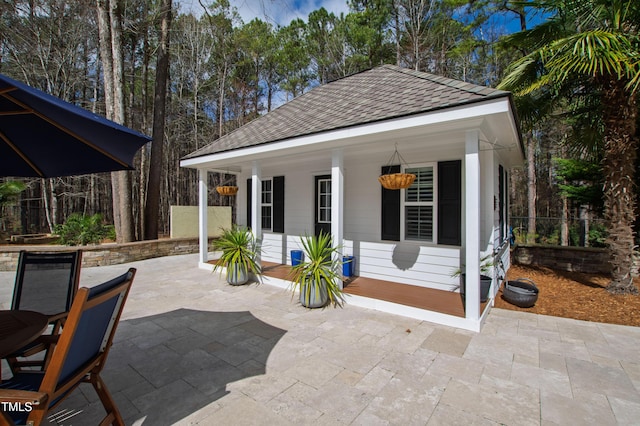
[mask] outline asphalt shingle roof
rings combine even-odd
[[[389,65],[384,65],[379,67],[343,78],[315,88],[272,111],[258,118],[185,157],[185,159],[268,143],[332,130],[472,103],[478,101],[499,97],[508,96],[507,92],[426,73],[411,70]]]

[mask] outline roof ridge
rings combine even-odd
[[[406,68],[391,64],[383,64],[377,68],[386,68],[393,71],[425,80],[452,88],[470,93],[479,94],[477,93],[487,94],[491,93],[500,94],[506,94],[506,91],[477,84],[454,79],[449,77],[439,75],[424,71],[417,71],[412,69]]]

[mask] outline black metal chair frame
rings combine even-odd
[[[50,353],[46,350],[57,337],[69,311],[74,297],[78,289],[81,268],[82,254],[81,249],[70,252],[32,252],[21,250],[19,257],[11,308],[15,310],[24,309],[23,307],[28,301],[28,297],[23,290],[28,286],[28,271],[30,266],[37,265],[56,265],[61,269],[68,270],[68,281],[63,283],[66,287],[65,301],[56,301],[58,306],[65,306],[61,312],[40,312],[49,315],[50,335],[44,335],[33,343],[17,352],[7,357],[7,361],[14,374],[28,367],[39,367],[44,370],[50,359]],[[17,358],[31,357],[41,351],[46,351],[43,360],[25,360]],[[39,291],[46,294],[47,286],[42,286]]]

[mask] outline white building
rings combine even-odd
[[[360,277],[410,285],[397,287],[395,293],[420,287],[450,293],[459,291],[460,279],[451,274],[462,266],[466,271],[466,298],[456,297],[463,313],[456,315],[363,297],[347,298],[348,302],[472,330],[479,330],[499,285],[496,278],[487,304],[480,304],[480,259],[488,255],[508,269],[508,169],[522,164],[524,155],[517,121],[510,93],[424,73],[385,65],[316,88],[185,157],[180,166],[199,169],[201,223],[206,223],[207,172],[214,171],[236,174],[239,190],[237,197],[237,223],[249,226],[262,242],[262,261],[289,265],[291,250],[300,249],[299,236],[324,230],[332,234],[334,243],[342,243],[344,254],[355,256],[355,274]],[[408,189],[384,190],[378,181],[379,175],[400,170],[416,174],[418,179]],[[208,261],[206,227],[202,227],[200,260],[203,265]],[[396,150],[401,156],[390,160]],[[501,269],[492,275],[503,275]]]

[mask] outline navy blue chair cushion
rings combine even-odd
[[[97,355],[104,350],[103,344],[108,337],[109,331],[117,311],[118,303],[122,294],[118,294],[107,301],[85,311],[79,321],[74,338],[66,359],[60,376],[59,383],[62,383],[72,376],[74,372]],[[90,289],[89,294],[89,300],[90,300],[121,284],[131,277],[129,272]]]

